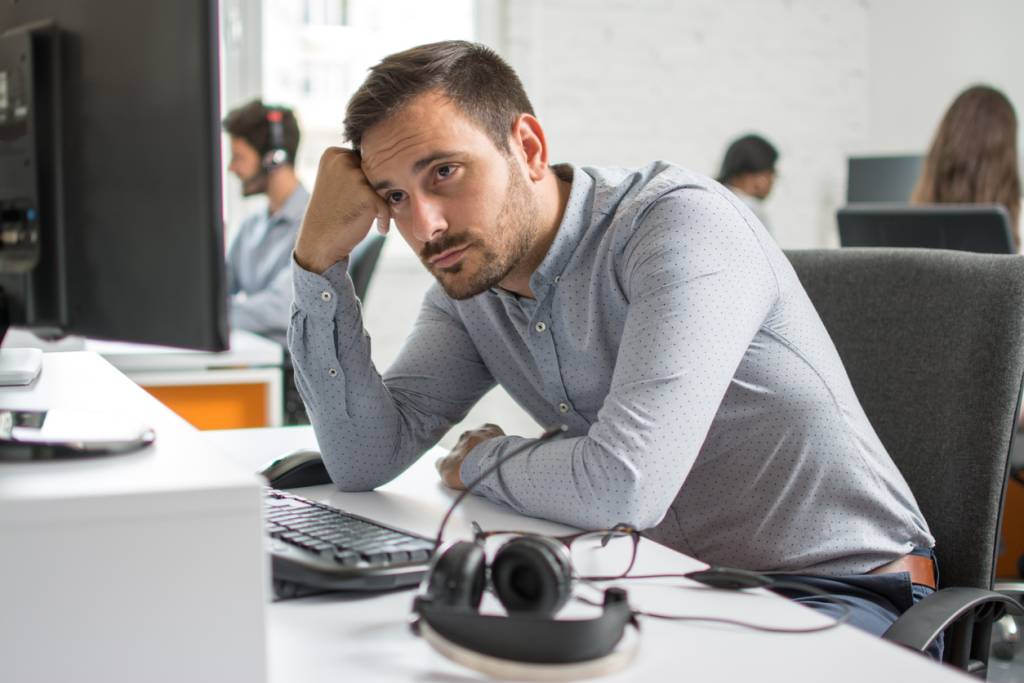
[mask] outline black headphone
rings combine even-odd
[[[557,541],[541,536],[521,536],[502,544],[489,566],[481,543],[462,541],[449,544],[436,553],[413,605],[413,629],[445,657],[487,674],[533,679],[541,666],[549,679],[553,665],[561,676],[595,675],[619,670],[631,660],[636,648],[616,652],[628,623],[637,626],[624,589],[605,589],[601,616],[589,619],[559,620],[552,618],[571,597],[573,575],[567,549]],[[490,585],[509,616],[505,617],[479,614],[478,610],[485,588]]]
[[[285,148],[284,117],[284,109],[273,107],[267,107],[265,116],[268,126],[268,143],[267,148],[262,157],[263,172],[268,173],[281,166],[290,162],[289,153]]]

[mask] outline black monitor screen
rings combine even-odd
[[[847,202],[851,204],[867,202],[908,202],[921,170],[922,157],[915,155],[900,156],[850,157],[848,161],[847,194]]]
[[[17,247],[6,260],[0,245],[0,277],[12,325],[92,337],[215,350],[226,349],[227,335],[221,199],[217,0],[32,0],[0,4],[0,210],[4,221],[0,242]],[[25,273],[34,239],[16,237],[33,219],[38,229],[36,264]]]

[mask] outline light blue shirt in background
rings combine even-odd
[[[319,276],[293,263],[295,298],[289,335],[297,379],[332,479],[344,490],[371,490],[396,476],[433,445],[497,382],[541,425],[567,424],[567,437],[543,443],[516,435],[491,439],[473,449],[462,464],[461,478],[468,483],[499,457],[524,444],[530,447],[483,482],[476,492],[525,514],[587,528],[605,528],[624,521],[648,529],[650,537],[706,562],[755,570],[834,575],[863,573],[934,541],[907,485],[868,422],[830,338],[785,255],[743,202],[709,178],[660,162],[638,170],[555,167],[573,185],[555,241],[529,282],[535,300],[496,288],[464,301],[451,300],[436,283],[426,294],[419,317],[397,360],[382,377],[371,363],[370,345],[343,261]]]
[[[284,345],[290,314],[292,290],[290,261],[299,227],[309,200],[309,192],[300,184],[276,212],[261,211],[246,218],[241,225],[228,251],[227,265],[230,323],[231,327],[251,331],[268,337]]]

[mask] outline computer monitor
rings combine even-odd
[[[908,202],[914,187],[920,174],[923,158],[918,155],[904,155],[902,156],[877,156],[849,157],[848,162],[847,191],[847,203]]]
[[[217,0],[33,0],[0,4],[0,283],[9,323],[50,334],[64,334],[210,350],[225,350],[228,341],[222,224]]]
[[[912,247],[961,250],[986,253],[1007,254],[1014,253],[1012,234],[1009,214],[1003,206],[994,204],[869,205],[863,204],[840,208],[837,213],[841,246],[846,247]]]

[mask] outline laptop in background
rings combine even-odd
[[[848,157],[847,193],[847,203],[909,202],[911,193],[920,173],[924,157],[917,155],[895,155],[893,156]]]

